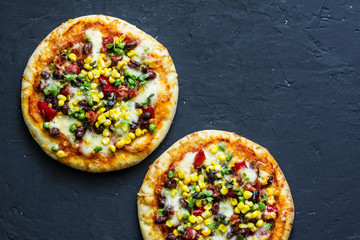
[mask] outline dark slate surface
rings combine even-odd
[[[205,129],[221,129],[236,132],[268,148],[280,165],[290,184],[296,207],[296,217],[291,239],[360,239],[359,219],[360,121],[360,44],[360,2],[351,0],[325,1],[306,0],[290,1],[191,1],[76,1],[8,1],[2,0],[0,4],[0,58],[1,74],[0,101],[0,148],[1,152],[0,183],[0,239],[141,239],[136,212],[136,194],[150,164],[164,151],[178,139],[194,131]],[[20,96],[21,76],[28,59],[40,41],[53,29],[70,18],[95,13],[105,14],[125,19],[155,37],[168,48],[174,60],[179,76],[180,91],[178,109],[173,126],[161,146],[142,163],[127,170],[104,174],[89,174],[66,167],[47,157],[31,137],[23,121],[20,106]]]

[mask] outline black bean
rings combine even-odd
[[[116,64],[123,59],[123,56],[121,55],[117,55],[115,56],[111,56],[112,65],[114,66],[118,65]]]
[[[256,190],[253,195],[252,197],[252,201],[255,203],[258,203],[259,202],[260,192],[257,190]]]
[[[53,72],[53,77],[56,79],[58,79],[62,78],[62,73],[61,75],[60,71],[56,70]]]
[[[166,240],[176,240],[177,239],[175,235],[172,233],[171,233],[167,235]]]
[[[156,73],[153,71],[148,71],[147,73],[148,77],[145,79],[148,80],[156,78]]]
[[[264,186],[267,187],[271,185],[273,181],[273,177],[271,175],[268,179],[267,184]]]
[[[190,210],[190,207],[188,202],[182,198],[180,198],[179,201],[181,206],[186,209],[189,210]]]
[[[129,67],[134,69],[138,69],[140,66],[141,65],[137,62],[133,60],[130,60],[130,62],[128,64]]]
[[[84,64],[84,61],[82,60],[80,60],[76,62],[78,66],[80,69],[81,71],[84,67],[83,68]]]
[[[101,133],[103,132],[105,127],[104,126],[102,123],[98,128],[95,127],[94,129],[95,133],[99,134],[103,134]]]
[[[49,131],[51,135],[58,135],[60,132],[59,128],[54,127],[49,130]]]
[[[163,216],[159,216],[155,219],[155,223],[158,224],[162,224],[166,222],[167,218]]]
[[[84,134],[85,136],[86,129],[82,126],[81,126],[77,128],[75,132],[75,135],[77,139],[79,139],[83,138]]]
[[[172,207],[168,205],[166,206],[165,206],[163,214],[166,218],[169,218],[172,212]]]
[[[78,80],[74,80],[76,81],[71,81],[71,85],[74,87],[81,87],[83,84],[84,83]]]
[[[219,202],[218,204],[217,202],[213,204],[211,211],[213,215],[216,215],[218,212],[220,208],[219,206]]]
[[[83,53],[86,54],[86,55],[91,53],[92,49],[92,43],[89,43],[85,44],[85,45],[83,49]]]
[[[253,162],[250,163],[250,168],[254,169],[253,168],[255,167],[255,163]]]
[[[239,229],[238,234],[245,236],[250,233],[248,232],[251,231],[247,228],[243,228],[245,229]]]
[[[130,41],[126,42],[125,46],[126,48],[132,50],[130,49],[134,49],[137,45],[137,42],[135,41]]]
[[[144,120],[148,120],[152,118],[152,114],[149,112],[143,112],[142,116]]]
[[[130,129],[133,130],[137,129],[139,125],[139,122],[134,123],[134,122],[130,125]]]
[[[240,214],[239,217],[239,219],[240,223],[244,222],[245,218],[244,219],[244,214]]]
[[[235,236],[235,233],[232,231],[231,231],[227,233],[227,238],[231,239],[231,238]]]
[[[141,66],[141,69],[142,73],[145,73],[143,74],[147,73],[148,69],[146,66]]]
[[[64,115],[68,115],[68,114],[69,108],[70,110],[69,104],[67,101],[62,107],[61,110]]]
[[[165,183],[165,187],[171,189],[177,188],[176,187],[177,185],[177,181],[174,179],[168,179]]]
[[[46,96],[45,98],[45,102],[47,103],[51,103],[52,107],[52,108],[56,109],[58,106],[58,101],[57,97],[53,96]]]
[[[78,102],[78,106],[79,105],[82,107],[88,107],[87,101],[86,100],[82,100]]]
[[[47,71],[42,71],[41,74],[42,78],[45,79],[49,79],[50,77],[50,73]]]
[[[163,208],[165,204],[166,201],[165,198],[164,199],[161,195],[157,195],[158,202],[158,206],[161,208]]]
[[[137,109],[141,108],[141,105],[139,103],[135,103],[135,108]]]
[[[141,124],[141,128],[143,129],[147,129],[149,127],[150,123],[149,121],[142,121]]]

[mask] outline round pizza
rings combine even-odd
[[[191,134],[178,141],[163,154],[151,165],[138,194],[138,215],[143,238],[147,240],[163,239],[170,240],[198,240],[207,239],[218,240],[222,239],[241,240],[288,239],[290,234],[294,217],[294,209],[293,202],[289,187],[282,172],[274,159],[266,149],[234,133],[212,130],[207,130]]]
[[[122,169],[138,163],[151,153],[165,137],[171,125],[176,109],[178,94],[177,74],[172,60],[166,48],[149,35],[130,24],[117,18],[100,15],[91,15],[70,20],[53,30],[39,45],[30,58],[23,75],[22,84],[22,110],[25,121],[33,137],[47,154],[60,162],[81,170],[92,172],[101,172]]]

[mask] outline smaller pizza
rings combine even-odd
[[[91,15],[69,20],[53,31],[41,42],[31,57],[23,74],[22,87],[22,107],[24,119],[33,137],[48,155],[61,162],[75,168],[92,172],[101,172],[122,169],[138,163],[151,153],[165,137],[169,129],[176,110],[178,91],[177,74],[172,60],[165,47],[149,35],[123,20],[103,15]]]
[[[138,214],[143,237],[147,240],[163,239],[170,240],[181,240],[222,239],[243,240],[288,239],[291,231],[294,215],[294,209],[293,202],[289,187],[282,172],[274,159],[266,149],[236,134],[222,131],[208,130],[191,134],[180,140],[171,147],[151,165],[138,195]]]

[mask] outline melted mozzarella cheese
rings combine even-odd
[[[219,212],[227,217],[232,217],[230,216],[234,214],[234,209],[230,202],[230,200],[224,200],[220,202],[219,203]]]
[[[177,168],[176,166],[176,171],[180,171],[181,170],[185,172],[185,177],[190,176],[194,168],[193,164],[196,153],[192,152],[187,152],[189,153],[186,153],[183,159],[179,162]]]
[[[165,196],[166,200],[165,206],[166,205],[171,206],[174,211],[174,213],[170,219],[169,219],[173,224],[174,225],[178,225],[180,222],[176,214],[176,213],[185,214],[183,213],[188,212],[186,209],[182,208],[181,203],[180,205],[179,199],[182,198],[182,194],[181,191],[178,191],[176,195],[173,198],[171,195],[171,190],[163,189],[162,191],[162,195]]]
[[[248,167],[249,168],[243,168],[239,170],[239,172],[243,179],[248,178],[248,181],[246,182],[254,183],[256,180],[258,176],[257,175],[257,174],[254,169],[252,169]]]
[[[102,135],[96,134],[89,131],[87,131],[84,136],[83,139],[82,143],[80,146],[80,150],[84,155],[88,155],[87,156],[91,154],[96,146],[100,146],[104,149],[98,153],[100,154],[105,155],[106,155],[110,153],[110,151],[108,147],[103,144],[102,143],[101,141],[103,137]]]
[[[87,37],[89,37],[92,44],[92,60],[94,61],[98,59],[100,52],[100,50],[102,46],[102,35],[100,31],[90,29],[85,32]]]
[[[73,138],[74,134],[70,132],[69,128],[71,124],[72,124],[77,120],[67,115],[61,115],[59,116],[55,116],[55,117],[50,123],[52,128],[53,127],[57,127],[67,138],[71,143],[75,143],[74,142]]]

